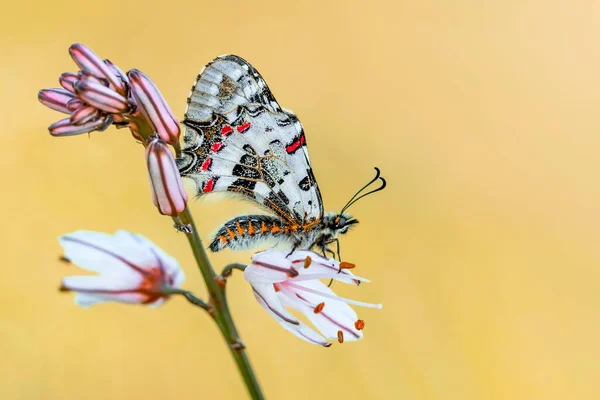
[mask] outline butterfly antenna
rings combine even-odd
[[[387,184],[385,179],[380,176],[380,172],[379,168],[375,167],[374,168],[376,171],[376,176],[364,186],[357,192],[355,194],[348,202],[343,208],[341,212],[342,213],[352,205],[360,199],[366,196],[379,191],[383,190]],[[364,190],[372,184],[377,180],[381,180],[382,183],[380,187],[364,194],[360,195],[363,190]]]

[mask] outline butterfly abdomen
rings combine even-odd
[[[256,215],[252,216],[244,216],[235,218],[229,221],[219,229],[210,245],[210,249],[215,252],[228,248],[235,250],[240,250],[250,248],[255,246],[260,242],[273,239],[278,240],[289,240],[294,241],[294,235],[302,233],[302,226],[295,224],[287,224],[282,222],[280,218],[264,215]]]

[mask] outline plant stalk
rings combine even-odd
[[[217,280],[217,276],[209,261],[205,250],[188,207],[179,215],[178,219],[174,218],[175,224],[182,224],[188,227],[190,231],[185,233],[187,237],[191,247],[199,269],[204,279],[209,295],[209,305],[213,307],[211,314],[219,327],[240,372],[250,395],[253,400],[263,400],[264,397],[257,379],[254,373],[243,344],[238,333],[229,310],[225,293],[222,289]]]

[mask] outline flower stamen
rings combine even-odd
[[[375,308],[381,309],[383,305],[379,304],[366,303],[344,298],[339,296],[332,295],[308,288],[304,286],[295,284],[287,281],[286,285],[310,293],[320,296],[340,301],[348,304],[352,304],[364,307]]]
[[[352,269],[356,267],[356,265],[352,263],[345,262],[341,262],[339,265],[339,267],[341,270],[346,269]]]
[[[304,262],[304,269],[307,269],[311,264],[312,260],[310,256],[307,256]]]
[[[325,303],[324,302],[320,302],[314,309],[314,313],[317,314],[319,314],[323,309],[325,305]]]
[[[338,341],[340,344],[344,342],[344,336],[343,331],[339,330],[338,329],[337,336]]]
[[[357,330],[359,330],[359,331],[364,329],[365,324],[364,320],[360,320],[360,319],[356,321],[354,325]]]

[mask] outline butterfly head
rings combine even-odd
[[[345,234],[350,228],[353,224],[357,224],[359,221],[353,218],[347,213],[332,213],[325,217],[325,224],[331,232],[334,237],[340,234]]]

